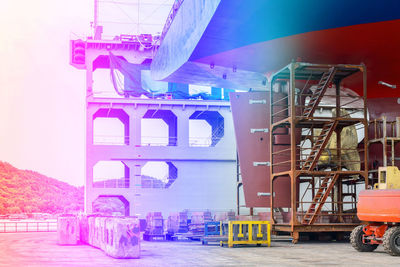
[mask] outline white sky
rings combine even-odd
[[[18,168],[33,170],[74,185],[83,185],[84,177],[85,102],[85,73],[69,65],[69,40],[78,38],[70,33],[82,36],[90,34],[90,23],[93,19],[93,0],[1,0],[0,5],[0,123],[0,160],[8,162]],[[163,25],[164,21],[160,22],[160,12],[170,12],[168,5],[174,0],[141,0],[143,13],[139,20],[146,19],[139,31],[156,31],[154,26],[145,23]],[[137,28],[133,23],[137,18],[137,8],[134,3],[138,0],[131,0],[132,4],[118,10],[125,13],[126,24],[105,24],[105,33],[112,34],[126,33],[118,30],[124,25],[132,29]],[[157,9],[153,17],[149,10]],[[103,8],[99,14],[108,13]],[[155,5],[144,8],[146,3]],[[165,4],[158,9],[158,3]],[[124,18],[123,14],[118,17]]]
[[[1,60],[0,79],[0,160],[6,161],[19,168],[30,169],[75,185],[82,185],[84,172],[84,74],[69,65],[69,41],[71,32],[81,33],[89,33],[89,23],[92,18],[92,2],[76,0],[65,1],[53,0],[18,1],[8,0],[2,0],[0,8],[0,56]]]

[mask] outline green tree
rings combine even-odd
[[[7,209],[4,207],[3,203],[0,203],[0,214],[4,215],[5,214],[7,213]]]
[[[21,213],[21,209],[19,207],[16,206],[8,208],[8,212],[12,214],[17,214]]]

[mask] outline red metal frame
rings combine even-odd
[[[368,244],[382,244],[382,239],[384,234],[388,228],[388,224],[375,223],[371,223],[364,227],[363,230],[364,234],[362,239],[363,243]]]
[[[271,215],[275,231],[290,232],[296,243],[300,232],[334,232],[351,231],[359,222],[355,214],[356,198],[356,184],[364,184],[366,189],[368,182],[368,171],[366,162],[368,162],[368,153],[365,153],[358,163],[362,169],[356,170],[350,170],[341,156],[347,151],[341,147],[341,135],[343,128],[354,125],[362,128],[365,136],[361,148],[357,148],[358,153],[367,151],[368,137],[368,127],[366,105],[366,69],[364,65],[334,65],[293,62],[276,73],[271,77],[270,92],[271,137],[270,141],[271,159]],[[318,162],[324,146],[317,143],[311,147],[308,157],[313,157],[311,165],[304,166],[307,160],[302,159],[303,149],[301,143],[308,138],[312,144],[320,140],[329,138],[334,130],[336,134],[336,151],[337,160],[334,165],[327,169],[319,169]],[[341,82],[357,73],[361,73],[363,95],[350,101],[341,91]],[[275,191],[276,183],[282,179],[290,182],[290,208],[286,210],[276,204],[278,199],[288,197]],[[333,174],[337,176],[328,187],[325,198],[315,196],[320,190],[318,186],[325,177]],[[351,114],[351,109],[346,105],[356,101],[363,102],[356,111],[363,114],[363,118],[353,118],[342,115],[342,110],[349,110],[346,114]],[[322,99],[326,102],[330,102],[337,115],[332,112],[332,117],[321,116],[315,115],[314,111],[323,108]],[[306,220],[303,206],[313,205],[318,204],[327,208],[325,212],[321,209],[313,211],[313,220]],[[326,135],[322,137],[314,136],[315,129],[321,129],[328,123],[335,122],[335,126],[319,135]],[[303,199],[305,194],[303,185],[307,184],[313,200],[309,203]],[[345,201],[346,194],[344,190],[350,187],[355,187],[350,201]],[[282,135],[286,135],[288,141],[283,148],[277,141],[279,136],[282,140]],[[278,154],[290,154],[290,160],[282,161]],[[345,210],[346,205],[350,205],[354,208]],[[307,106],[307,97],[310,97],[309,106]],[[278,215],[282,215],[284,220],[280,220]],[[354,75],[354,80],[361,77]],[[325,200],[329,195],[330,201]],[[333,82],[331,84],[323,79]],[[305,134],[308,130],[309,134]]]

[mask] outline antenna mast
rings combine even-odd
[[[96,29],[98,21],[98,0],[94,0],[94,19],[93,28]]]
[[[98,12],[99,12],[98,8],[99,0],[94,0],[94,23],[93,21],[94,38],[96,40],[101,40],[101,36],[103,29],[103,27],[98,25]]]

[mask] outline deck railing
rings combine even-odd
[[[184,0],[176,0],[173,5],[171,10],[167,18],[167,20],[165,24],[161,35],[160,40],[162,42],[173,21],[180,7]]]
[[[56,232],[57,230],[57,221],[55,220],[51,220],[47,221],[1,221],[0,224],[0,233],[7,233],[28,232]]]

